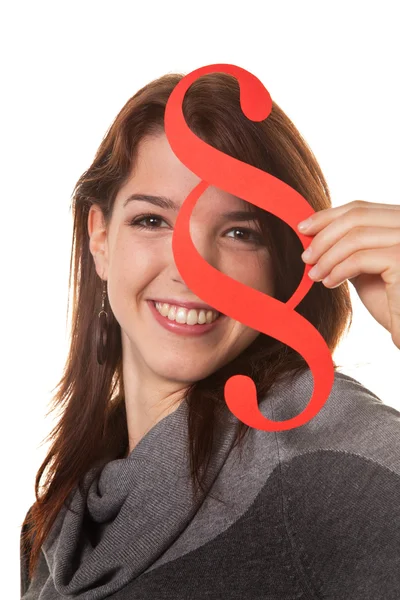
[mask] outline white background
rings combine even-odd
[[[89,166],[105,132],[126,101],[143,85],[166,72],[189,72],[206,64],[233,63],[254,73],[295,124],[315,153],[331,190],[333,207],[356,199],[400,205],[399,175],[400,99],[398,80],[400,49],[395,2],[284,2],[254,1],[150,2],[70,2],[9,2],[1,15],[2,90],[0,97],[2,179],[1,275],[2,369],[2,435],[3,527],[2,591],[7,587],[7,599],[19,598],[19,535],[23,517],[34,500],[34,478],[48,447],[44,440],[55,422],[46,415],[53,389],[61,376],[67,350],[66,312],[68,274],[72,233],[70,205],[72,190],[81,173]],[[389,334],[368,313],[351,285],[355,319],[350,333],[334,357],[348,374],[359,380],[388,404],[400,410],[399,374],[400,354]]]

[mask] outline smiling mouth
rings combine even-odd
[[[189,309],[174,305],[152,301],[153,304],[158,313],[169,321],[184,325],[188,325],[192,326],[197,325],[204,325],[213,323],[223,315],[219,312],[214,310],[196,309]]]

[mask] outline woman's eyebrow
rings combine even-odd
[[[145,194],[137,194],[132,194],[124,201],[123,207],[125,208],[128,203],[135,200],[144,201],[148,202],[163,209],[172,210],[178,213],[180,206],[172,201],[170,198],[163,196],[157,196]]]
[[[126,207],[127,204],[132,201],[145,201],[166,210],[172,210],[177,213],[181,207],[168,197],[162,196],[136,193],[130,195],[125,201],[123,206]],[[229,211],[221,214],[221,218],[225,220],[248,221],[255,221],[259,218],[255,214],[247,210],[238,210],[234,211]]]

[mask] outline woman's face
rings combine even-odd
[[[163,314],[159,314],[153,303],[168,301],[174,305],[189,301],[197,305],[205,304],[186,285],[177,269],[172,252],[172,236],[179,209],[187,196],[200,180],[174,154],[164,133],[143,139],[139,145],[138,158],[130,178],[120,190],[116,198],[109,230],[105,230],[101,212],[95,205],[91,208],[88,222],[91,252],[94,256],[98,275],[106,280],[110,306],[121,327],[124,369],[135,375],[137,382],[174,383],[179,388],[204,378],[238,356],[258,336],[258,332],[227,316],[221,316],[210,325],[202,325],[197,322],[211,319],[207,312],[192,311],[189,315],[192,325],[177,324],[173,317],[185,322],[186,312],[167,305],[162,308]],[[253,288],[273,296],[271,260],[266,245],[261,239],[254,221],[243,222],[222,216],[225,212],[245,210],[246,202],[222,190],[209,186],[197,203],[190,219],[190,233],[195,247],[204,260],[230,277]],[[161,207],[143,199],[126,200],[133,194],[168,198],[177,209]]]

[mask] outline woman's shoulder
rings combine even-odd
[[[340,372],[335,372],[334,382],[327,401],[315,417],[300,427],[275,433],[279,477],[285,525],[311,583],[323,597],[354,597],[353,593],[363,591],[368,598],[394,598],[393,591],[399,589],[400,581],[399,561],[400,537],[400,412],[384,403],[379,397],[356,379]],[[309,402],[313,392],[313,377],[310,371],[305,371],[291,381],[287,380],[274,387],[263,401],[261,413],[277,421],[290,419],[303,411]]]
[[[22,598],[29,586],[30,582],[28,571],[29,563],[29,558],[31,553],[33,541],[32,536],[30,533],[29,520],[31,516],[34,504],[32,504],[27,511],[22,526],[20,536],[20,574],[21,596]]]
[[[386,404],[373,392],[356,379],[339,371],[335,371],[333,384],[327,400],[317,414],[308,422],[292,430],[277,432],[277,440],[281,450],[281,457],[288,459],[305,453],[326,451],[347,453],[379,464],[400,476],[400,412],[393,407]],[[287,378],[274,385],[260,404],[260,412],[274,421],[283,421],[294,417],[301,413],[309,403],[313,393],[314,383],[312,372],[308,369],[292,378]]]
[[[21,600],[38,598],[42,589],[46,582],[49,576],[48,566],[43,552],[40,553],[38,562],[32,580],[29,577],[29,560],[35,535],[31,532],[30,523],[30,519],[35,502],[27,510],[22,526],[20,538],[20,590]]]

